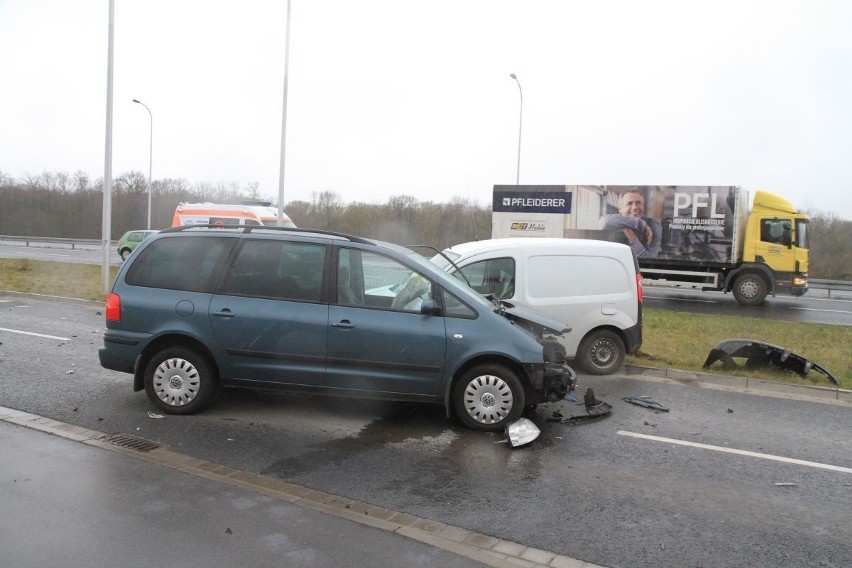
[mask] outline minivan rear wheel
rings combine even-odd
[[[181,347],[174,347],[159,351],[150,359],[145,372],[145,388],[148,398],[161,410],[170,414],[190,414],[198,411],[208,404],[215,387],[216,379],[213,369],[206,358],[193,349]]]
[[[473,367],[461,376],[454,388],[453,399],[454,408],[461,421],[470,428],[482,431],[498,431],[504,429],[506,425],[520,416],[525,406],[525,396],[523,386],[514,372],[504,366],[495,364],[486,364]]]
[[[597,375],[604,375],[613,373],[623,365],[626,353],[623,340],[614,332],[609,330],[598,330],[590,333],[580,343],[576,357],[581,367],[590,374]]]

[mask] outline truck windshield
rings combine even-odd
[[[795,246],[799,248],[809,249],[808,242],[808,220],[796,219],[796,239]]]

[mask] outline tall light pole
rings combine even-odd
[[[278,226],[283,226],[283,216],[285,169],[286,130],[287,112],[288,82],[289,53],[290,31],[290,0],[287,0],[286,28],[285,41],[285,56],[284,69],[283,92],[283,103],[281,135],[279,182],[277,222]]]
[[[148,188],[147,226],[148,231],[151,229],[152,190],[152,179],[151,175],[152,171],[152,154],[153,132],[153,118],[149,107],[137,99],[133,99],[133,102],[142,105],[148,111],[150,122],[149,147],[149,165]]]
[[[520,96],[520,106],[519,121],[518,152],[516,176],[516,185],[519,185],[519,173],[520,169],[521,149],[522,118],[523,112],[523,97],[522,92],[521,85],[517,77],[514,73],[511,73],[510,76],[518,85]]]

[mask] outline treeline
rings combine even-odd
[[[285,203],[284,210],[299,227],[332,230],[406,245],[423,244],[441,248],[462,242],[489,238],[491,233],[491,206],[479,205],[467,199],[453,198],[448,204],[423,201],[409,195],[392,196],[383,204],[359,202],[344,203],[339,195],[331,190],[313,194],[312,201],[297,200]],[[101,235],[103,202],[103,180],[92,180],[82,171],[72,175],[47,173],[16,179],[0,172],[0,235],[34,236],[99,239]],[[175,208],[181,202],[239,203],[244,200],[262,200],[255,183],[247,186],[200,183],[193,185],[182,179],[161,179],[152,182],[151,227],[158,230],[171,226]],[[111,236],[115,240],[128,230],[146,228],[148,207],[147,176],[139,172],[128,172],[114,179],[111,195]]]
[[[313,194],[312,201],[292,201],[284,204],[284,210],[298,226],[337,231],[408,245],[421,244],[442,248],[462,242],[489,238],[491,233],[491,206],[475,204],[468,199],[454,198],[448,203],[423,201],[409,195],[392,196],[383,204],[359,202],[344,203],[334,190]],[[100,239],[103,201],[102,180],[92,180],[82,171],[72,175],[48,173],[17,179],[0,172],[0,235],[38,236]],[[836,214],[811,210],[810,215],[810,274],[811,278],[852,280],[852,221],[837,218]],[[179,202],[237,203],[246,199],[262,199],[256,184],[245,186],[202,183],[191,184],[182,179],[160,179],[152,182],[152,229],[170,227],[175,208]],[[144,228],[147,224],[147,178],[142,172],[128,172],[113,181],[112,202],[112,239],[118,238],[127,230]]]

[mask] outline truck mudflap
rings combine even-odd
[[[825,375],[831,383],[839,386],[839,381],[835,376],[822,366],[784,348],[779,346],[751,339],[728,339],[720,342],[711,350],[703,366],[707,368],[717,361],[722,362],[722,368],[726,370],[737,368],[736,358],[745,358],[745,369],[755,369],[772,366],[782,370],[793,371],[804,377],[812,370]]]
[[[542,402],[555,402],[562,399],[577,387],[577,374],[568,364],[561,364],[533,365],[527,366],[527,370],[533,390],[531,394],[533,400],[528,400],[527,404],[536,404]]]

